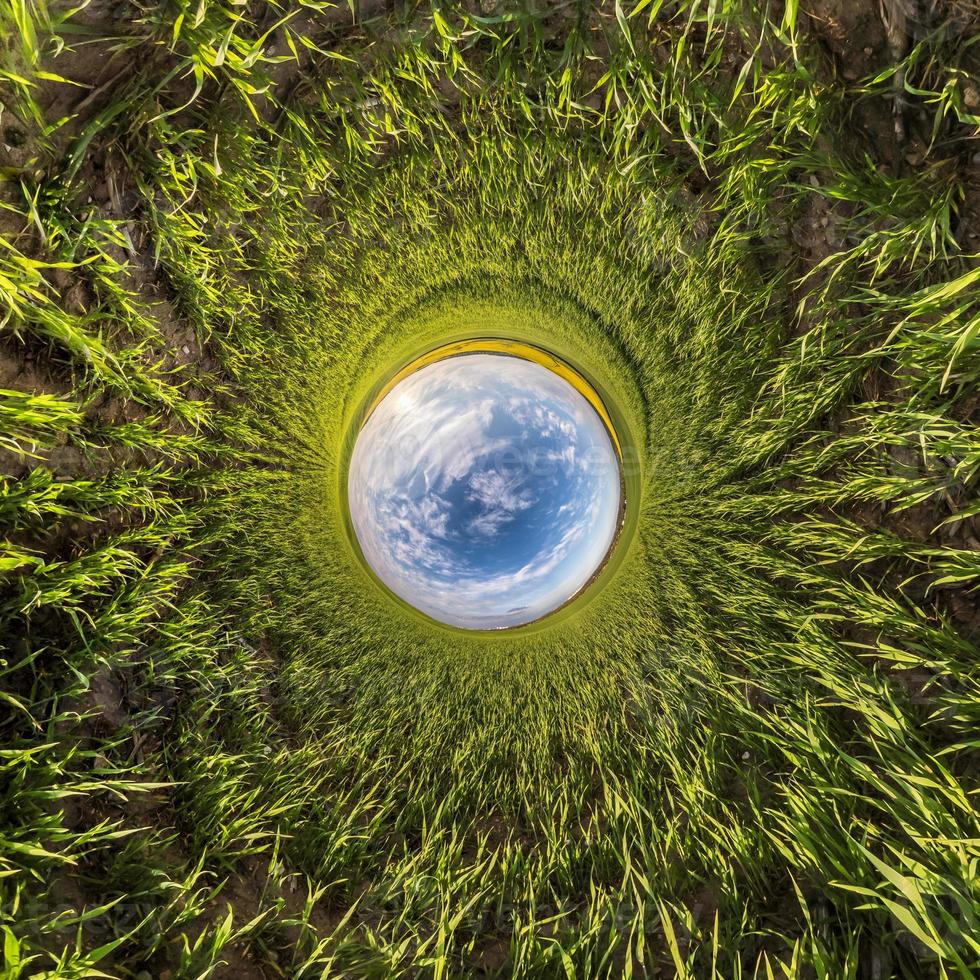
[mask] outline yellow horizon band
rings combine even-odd
[[[415,371],[447,358],[460,355],[480,353],[493,353],[517,357],[542,365],[568,382],[586,399],[602,420],[614,445],[617,456],[622,461],[622,451],[616,430],[601,398],[592,385],[577,371],[564,361],[539,347],[518,341],[490,338],[454,342],[434,349],[421,356],[400,370],[380,389],[367,410],[362,425],[366,423],[377,406],[396,385]]]

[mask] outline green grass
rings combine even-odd
[[[936,20],[920,27],[901,64],[884,49],[861,78],[838,73],[803,5],[745,0],[397,5],[369,19],[331,2],[145,1],[126,22],[40,0],[2,0],[0,17],[3,142],[18,141],[0,169],[0,356],[23,369],[0,387],[0,917],[6,977],[408,976],[969,977],[980,971],[977,634],[980,323],[980,265],[963,234],[978,121],[964,94],[977,71],[976,37]],[[342,490],[353,425],[371,390],[426,346],[481,331],[513,334],[571,357],[607,394],[636,451],[629,523],[602,589],[590,601],[533,627],[491,636],[438,628],[382,594],[350,548]],[[862,111],[891,123],[895,80],[928,147],[913,165],[860,134]]]

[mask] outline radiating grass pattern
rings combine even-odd
[[[972,977],[980,968],[980,828],[977,814],[978,356],[980,345],[976,228],[977,43],[967,4],[939,4],[913,24],[894,15],[858,71],[840,64],[818,9],[750,0],[366,5],[218,0],[148,0],[122,14],[110,5],[4,0],[0,24],[4,151],[0,222],[2,525],[0,919],[6,976],[407,976]],[[414,615],[384,595],[357,561],[346,528],[344,463],[370,392],[424,348],[472,336],[510,336],[568,357],[609,401],[637,507],[591,600],[515,633],[467,635]]]

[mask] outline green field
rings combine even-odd
[[[0,922],[5,978],[412,977],[967,978],[980,975],[980,392],[980,14],[973,0],[562,0],[138,0],[0,0]],[[529,342],[568,358],[603,394],[624,445],[628,517],[612,561],[583,600],[532,626],[489,635],[442,627],[391,598],[358,561],[346,508],[346,461],[371,393],[421,352],[457,339],[492,336]]]

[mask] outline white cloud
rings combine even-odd
[[[349,496],[352,519],[366,559],[389,587],[412,604],[443,621],[476,628],[529,621],[556,607],[584,585],[612,542],[618,511],[619,478],[613,451],[601,422],[582,396],[546,368],[516,359],[472,354],[427,367],[406,379],[378,406],[358,437],[350,467]],[[534,533],[541,536],[539,552],[518,566],[488,574],[488,565],[460,547],[460,533],[485,542],[480,548],[493,548],[496,534],[527,511],[535,515]],[[488,465],[487,460],[520,448],[556,443],[562,448],[549,448],[542,456],[559,467]],[[462,527],[453,524],[453,503],[460,495],[480,511]],[[553,494],[558,485],[566,496],[557,507]],[[504,560],[495,552],[494,568]],[[515,556],[527,552],[515,545]],[[520,431],[515,447],[514,426]]]

